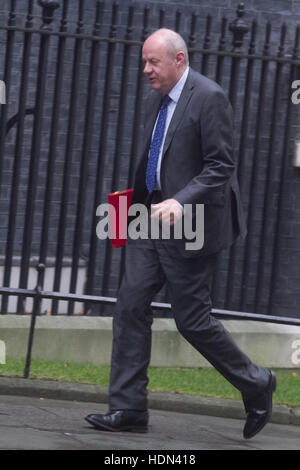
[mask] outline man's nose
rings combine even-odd
[[[150,73],[152,69],[151,68],[149,63],[148,65],[147,61],[144,66],[144,70],[143,70],[145,74],[149,74]]]

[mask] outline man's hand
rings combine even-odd
[[[151,218],[157,218],[164,223],[171,226],[181,219],[183,215],[183,210],[181,206],[177,200],[173,199],[167,199],[160,203],[151,205]]]

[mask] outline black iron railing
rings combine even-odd
[[[214,311],[222,315],[252,311],[260,318],[283,322],[284,317],[273,301],[281,269],[281,226],[284,216],[286,193],[291,180],[288,163],[290,152],[289,146],[296,124],[296,109],[290,98],[292,81],[300,77],[299,26],[287,29],[286,25],[274,28],[270,22],[259,26],[254,18],[250,23],[242,3],[234,16],[221,18],[220,23],[209,14],[199,28],[199,15],[194,12],[158,10],[139,2],[129,7],[110,2],[96,1],[92,10],[87,11],[83,1],[27,1],[27,12],[21,14],[16,1],[11,1],[6,24],[0,24],[1,57],[7,92],[7,104],[2,106],[0,126],[0,183],[2,210],[6,216],[7,224],[1,228],[0,253],[3,258],[3,272],[1,314],[10,313],[9,300],[13,295],[18,297],[16,313],[26,312],[26,298],[51,299],[50,314],[55,315],[61,313],[59,301],[68,300],[67,314],[74,314],[75,302],[84,302],[84,314],[105,314],[105,309],[100,312],[99,305],[112,306],[115,298],[123,271],[125,250],[114,251],[108,242],[99,242],[96,233],[96,208],[102,202],[107,202],[107,193],[132,186],[146,88],[142,74],[141,48],[145,39],[154,29],[167,25],[182,33],[188,44],[191,66],[220,83],[226,90],[234,109],[237,137],[235,146],[241,190],[247,217],[249,234],[245,242],[240,241],[220,256],[214,283],[214,302],[218,307]],[[39,272],[38,291],[28,287],[33,257],[45,268]],[[159,294],[160,315],[169,315],[168,294],[166,289]],[[45,287],[50,258],[54,260],[51,287]],[[84,270],[84,283],[80,293],[78,287],[80,270]],[[14,274],[18,255],[18,273]],[[39,302],[35,307],[37,311],[42,308]],[[70,270],[65,274],[66,261]],[[62,290],[63,281],[69,286]]]
[[[29,331],[26,357],[24,371],[24,378],[28,378],[30,373],[30,369],[32,354],[32,349],[34,338],[36,319],[41,313],[41,305],[42,299],[65,300],[72,302],[78,301],[82,302],[114,306],[117,300],[116,298],[98,296],[82,295],[58,292],[48,292],[42,290],[42,280],[45,266],[41,264],[37,265],[38,276],[36,288],[31,290],[27,289],[6,288],[0,287],[0,295],[2,294],[32,297],[34,300]],[[300,326],[300,319],[283,317],[232,311],[217,309],[212,309],[212,316],[224,320],[250,320],[258,322],[264,322]],[[171,304],[160,302],[151,302],[151,309],[159,312],[164,311],[171,312]]]

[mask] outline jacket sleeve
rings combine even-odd
[[[190,203],[203,203],[224,204],[224,187],[227,182],[235,170],[235,164],[233,158],[233,115],[232,108],[224,92],[220,89],[210,92],[201,105],[201,109],[199,121],[200,133],[200,137],[199,158],[202,158],[202,168],[200,173],[196,176],[183,188],[173,196],[182,205]]]

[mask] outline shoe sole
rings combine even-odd
[[[271,375],[271,397],[269,410],[268,410],[265,421],[262,424],[255,432],[250,435],[246,436],[245,435],[243,436],[245,439],[249,439],[253,437],[261,431],[269,421],[272,414],[272,397],[274,392],[275,392],[277,384],[277,381],[275,373],[272,371],[270,371]]]
[[[134,426],[136,425],[128,426],[123,426],[119,428],[114,428],[109,426],[101,425],[86,417],[85,419],[88,423],[93,425],[96,429],[104,431],[115,432],[124,432],[143,433],[147,433],[148,431],[148,427],[146,426]]]

